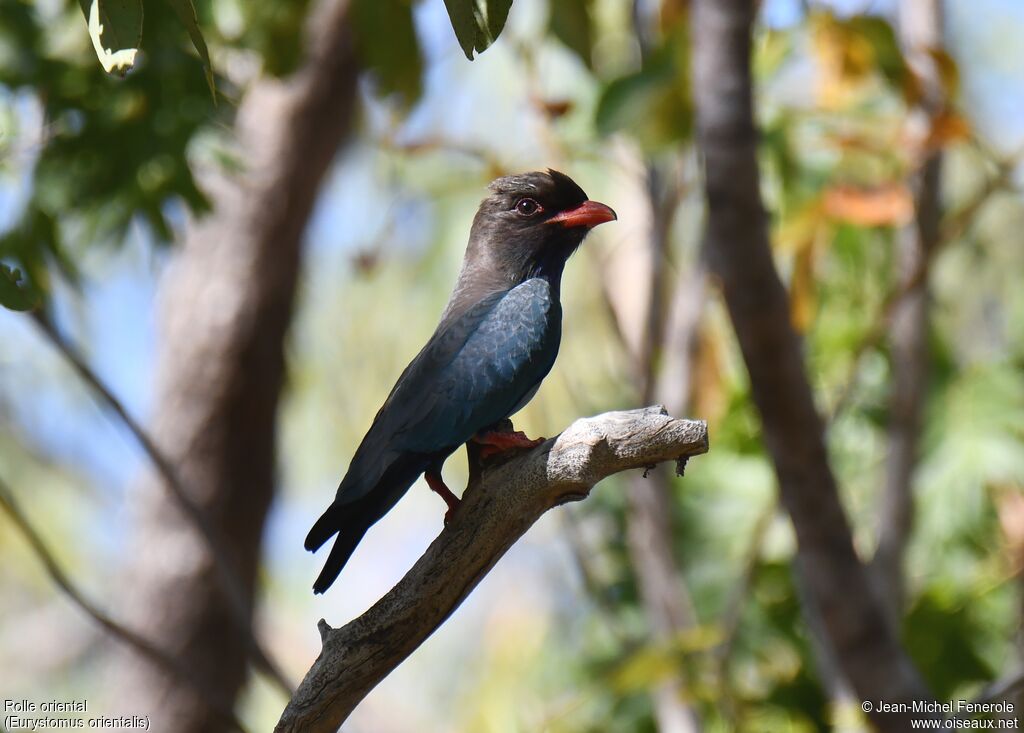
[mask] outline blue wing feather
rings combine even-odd
[[[429,389],[433,391],[431,410],[418,410],[396,435],[396,444],[408,450],[430,452],[463,443],[478,431],[513,414],[551,369],[557,353],[560,336],[560,315],[558,302],[553,300],[546,280],[530,280],[507,293],[498,300],[444,367],[430,379],[430,386],[411,379],[407,382],[412,389]]]
[[[539,278],[527,281],[510,290],[488,296],[455,318],[441,324],[435,334],[402,374],[360,445],[338,490],[338,500],[346,503],[360,499],[376,485],[382,474],[399,456],[411,453],[429,455],[452,451],[479,431],[513,414],[526,403],[555,362],[561,334],[561,307],[548,282]]]

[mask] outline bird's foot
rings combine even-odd
[[[447,487],[439,473],[425,472],[425,479],[430,489],[439,495],[445,502],[448,507],[444,517],[444,525],[447,526],[455,512],[461,504],[461,500]]]
[[[476,434],[471,440],[481,445],[480,454],[481,458],[487,458],[511,450],[535,448],[544,442],[545,438],[531,439],[522,431],[503,432],[495,431],[491,431]]]

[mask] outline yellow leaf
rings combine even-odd
[[[959,91],[960,81],[959,68],[954,58],[944,49],[940,47],[931,47],[926,51],[932,59],[942,85],[944,94],[947,99],[953,99]]]
[[[780,252],[790,254],[795,253],[813,239],[822,223],[823,219],[823,210],[821,198],[817,197],[790,213],[787,213],[782,219],[773,236],[774,247]]]
[[[870,41],[831,13],[818,11],[811,14],[812,47],[821,69],[821,79],[819,87],[819,102],[824,107],[833,109],[846,104],[858,87],[870,77],[874,69],[874,54]]]
[[[654,687],[659,683],[674,676],[678,670],[678,662],[673,650],[664,645],[660,646],[650,645],[642,648],[631,655],[613,672],[610,683],[621,695]]]
[[[791,320],[795,329],[801,333],[805,333],[814,320],[817,303],[817,292],[814,274],[814,242],[813,238],[798,250],[794,262],[794,267],[790,285],[790,308]]]

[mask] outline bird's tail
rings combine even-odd
[[[357,504],[341,505],[335,501],[317,521],[311,529],[305,541],[305,548],[310,551],[315,551],[334,535],[338,535],[321,572],[313,585],[314,593],[320,594],[327,590],[340,573],[366,532],[377,518],[369,519]]]
[[[314,524],[308,533],[304,543],[305,549],[311,552],[316,552],[330,537],[339,532],[339,528],[343,525],[346,515],[345,507],[334,501]]]
[[[304,545],[307,550],[316,551],[334,535],[338,535],[325,564],[313,587],[315,594],[323,593],[336,579],[369,528],[393,507],[424,469],[426,464],[422,457],[414,455],[403,455],[389,465],[371,489],[358,499],[342,503],[337,498],[314,524],[307,536]],[[339,496],[345,495],[348,481],[358,479],[360,472],[353,473],[351,467],[339,490]]]

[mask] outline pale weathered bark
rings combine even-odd
[[[752,395],[761,416],[765,442],[779,481],[781,500],[791,518],[798,542],[798,568],[807,592],[806,614],[818,616],[839,666],[861,699],[902,703],[931,697],[900,643],[865,569],[854,551],[849,523],[842,507],[824,443],[823,429],[805,372],[798,338],[790,322],[787,296],[774,265],[769,244],[767,222],[761,199],[750,63],[751,33],[755,10],[753,0],[693,0],[693,85],[696,103],[698,140],[705,159],[705,185],[708,209],[707,242],[712,271],[717,275],[750,377]],[[880,731],[908,730],[909,715],[872,715]]]
[[[705,453],[708,448],[706,426],[704,422],[671,418],[661,407],[611,413],[576,421],[566,431],[533,450],[506,460],[481,465],[472,453],[470,481],[459,508],[448,525],[409,572],[391,591],[360,617],[337,630],[320,621],[323,649],[283,714],[276,731],[334,732],[366,694],[432,634],[469,594],[497,561],[547,510],[564,503],[585,498],[596,483],[612,474]]]
[[[928,342],[930,295],[928,271],[931,258],[939,245],[941,220],[940,187],[942,159],[940,150],[923,149],[921,161],[911,180],[915,203],[915,218],[901,233],[899,244],[899,279],[908,284],[906,291],[893,308],[890,332],[892,377],[885,482],[880,505],[877,549],[872,563],[883,598],[894,621],[901,616],[905,595],[903,562],[913,520],[912,480],[919,456],[919,444],[928,379],[929,363]],[[921,82],[922,98],[911,112],[911,125],[921,147],[945,101],[941,78],[931,50],[942,47],[942,16],[940,0],[903,0],[900,7],[900,34],[909,66]]]
[[[237,114],[236,128],[240,174],[215,173],[205,182],[214,211],[193,224],[162,288],[162,323],[153,438],[221,538],[245,592],[248,612],[252,614],[262,531],[274,489],[276,418],[284,374],[283,342],[292,313],[303,235],[320,183],[351,127],[356,97],[356,68],[345,0],[328,0],[318,14],[306,63],[291,79],[258,81],[246,95]],[[131,625],[179,660],[220,705],[231,710],[246,675],[247,646],[205,543],[161,486],[150,485],[139,495],[133,522],[136,538],[128,570],[125,611]],[[163,731],[216,731],[224,729],[190,688],[134,656],[119,661],[117,699],[131,701],[132,710],[146,712]]]

